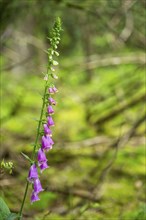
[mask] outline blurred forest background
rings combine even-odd
[[[24,219],[42,220],[146,220],[145,195],[145,147],[145,110],[144,106],[145,96],[145,64],[146,60],[145,53],[146,39],[145,41],[146,0],[0,0],[0,10],[1,26],[0,30],[1,42],[1,110],[0,118],[1,122],[1,140],[0,159],[14,162],[14,169],[11,175],[5,169],[1,169],[0,183],[1,195],[14,213],[19,211],[25,187],[29,164],[22,156],[21,151],[31,156],[32,146],[35,139],[37,123],[36,121],[39,117],[41,105],[41,96],[44,84],[42,72],[46,71],[47,57],[44,51],[49,47],[47,37],[56,17],[60,15],[63,25],[62,39],[59,48],[60,56],[58,60],[60,64],[58,69],[59,79],[56,84],[59,91],[57,95],[58,106],[56,107],[54,137],[55,144],[53,150],[48,152],[49,169],[45,171],[41,177],[45,192],[40,194],[40,201],[30,206],[30,197],[31,189],[29,189],[24,210]]]

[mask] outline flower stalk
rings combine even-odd
[[[43,189],[39,178],[38,169],[39,167],[41,173],[46,169],[49,167],[47,163],[46,152],[47,151],[51,149],[54,142],[51,137],[52,136],[52,132],[50,128],[52,126],[54,126],[54,122],[52,118],[52,114],[54,114],[54,110],[51,105],[56,105],[56,101],[50,96],[54,95],[58,91],[54,84],[49,82],[49,76],[53,80],[58,78],[58,77],[55,73],[54,75],[55,68],[53,67],[58,65],[58,61],[54,60],[54,56],[59,56],[59,52],[58,54],[57,49],[60,40],[61,22],[59,18],[57,18],[51,32],[50,33],[50,37],[48,38],[50,42],[50,47],[47,51],[48,57],[48,64],[46,74],[44,78],[45,81],[43,97],[42,98],[42,104],[41,111],[36,134],[36,138],[34,144],[33,150],[31,158],[30,158],[26,155],[22,153],[23,156],[29,161],[31,166],[30,167],[25,190],[18,218],[20,220],[22,219],[22,214],[24,205],[28,190],[29,184],[32,184],[33,189],[31,197],[31,203],[40,200],[38,194],[45,189]],[[38,144],[40,137],[42,135],[41,146],[38,150]],[[42,131],[43,128],[43,133]]]

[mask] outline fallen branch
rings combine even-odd
[[[97,126],[103,124],[108,121],[112,119],[118,115],[122,112],[130,107],[132,107],[137,104],[141,102],[146,100],[146,95],[144,94],[141,95],[133,99],[126,103],[122,106],[119,108],[111,109],[113,110],[102,117],[96,120],[97,121],[93,124]]]
[[[66,196],[70,196],[70,195],[82,198],[82,199],[86,199],[94,202],[99,202],[99,199],[96,199],[93,193],[92,195],[90,192],[80,189],[70,189],[72,188],[68,189],[69,188],[61,189],[53,187],[48,187],[44,190],[47,191],[52,192],[65,195]]]
[[[130,64],[145,64],[146,62],[145,55],[143,54],[139,54],[139,56],[137,55],[124,56],[108,57],[103,57],[97,58],[93,60],[88,63],[88,69],[93,69],[99,67],[113,66],[117,65]],[[81,66],[83,66],[82,64]]]
[[[69,65],[64,65],[65,68],[68,67],[72,66],[83,69],[84,67],[88,67],[88,69],[94,69],[98,67],[104,67],[113,66],[129,64],[137,64],[144,65],[146,62],[145,55],[144,53],[140,53],[138,54],[132,53],[132,54],[125,56],[115,56],[111,57],[111,55],[102,56],[94,55],[94,54],[89,56],[89,58],[90,62],[86,62],[85,64],[84,59],[83,57],[79,57],[76,59],[74,59],[75,61],[69,64],[71,65],[67,66]]]
[[[63,143],[63,147],[68,149],[73,148],[88,147],[93,146],[106,144],[110,142],[110,138],[109,138],[105,136],[99,136],[91,138],[76,142],[67,142]],[[57,146],[59,147],[61,145],[62,147],[62,144],[58,144]]]

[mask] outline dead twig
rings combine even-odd
[[[82,189],[70,189],[72,188],[68,189],[69,188],[61,189],[53,187],[48,187],[44,190],[46,191],[53,192],[59,194],[63,194],[65,196],[70,196],[70,195],[82,198],[83,199],[84,199],[95,202],[99,202],[99,199],[96,199],[94,196],[94,195],[87,191]]]

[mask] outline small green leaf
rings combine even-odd
[[[6,220],[10,213],[10,211],[8,207],[2,198],[0,196],[0,220]]]
[[[21,154],[24,158],[28,160],[32,163],[33,163],[35,162],[31,160],[27,155],[22,152],[21,153]]]

